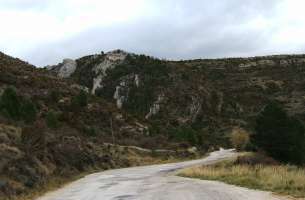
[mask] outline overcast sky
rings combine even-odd
[[[38,66],[58,63],[64,58],[76,58],[86,55],[117,49],[121,49],[131,52],[147,54],[161,58],[174,59],[208,58],[264,55],[268,54],[305,53],[305,0],[299,0],[167,0],[0,0],[0,51],[13,56],[18,57]]]

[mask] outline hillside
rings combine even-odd
[[[55,177],[68,178],[90,170],[98,170],[143,164],[156,161],[158,156],[162,159],[166,159],[170,156],[176,156],[174,151],[154,152],[130,146],[137,146],[156,149],[161,148],[167,148],[176,149],[177,145],[157,136],[149,136],[147,124],[123,111],[116,108],[114,104],[102,98],[87,94],[87,89],[77,84],[72,80],[67,80],[55,76],[47,70],[35,67],[18,59],[0,53],[0,198],[22,194],[46,184]],[[114,146],[113,143],[126,146]],[[182,150],[181,154],[185,155]]]
[[[245,58],[211,59],[203,59],[180,61],[171,61],[161,60],[147,56],[128,53],[120,50],[87,56],[74,60],[68,60],[49,69],[60,76],[85,86],[93,93],[117,104],[117,108],[129,113],[148,124],[150,135],[164,135],[172,141],[187,141],[192,144],[208,149],[220,145],[224,146],[228,145],[227,135],[231,132],[232,128],[237,126],[251,131],[253,126],[253,119],[271,99],[281,103],[289,113],[304,120],[305,55],[286,55]]]

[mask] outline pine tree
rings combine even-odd
[[[9,88],[6,88],[1,97],[0,108],[2,113],[6,116],[14,120],[19,120],[21,117],[21,113],[20,109],[21,107],[21,103],[18,97],[15,89],[11,87],[7,87]]]
[[[37,113],[37,111],[36,107],[33,102],[29,99],[24,99],[20,108],[20,110],[23,120],[27,123],[33,123],[35,121]]]
[[[263,150],[268,154],[274,158],[280,161],[295,164],[301,164],[305,162],[305,129],[303,124],[298,119],[291,117],[281,108],[279,104],[273,102],[268,105],[265,108],[258,116],[256,122],[256,128],[255,126],[256,133],[251,138],[254,145]]]

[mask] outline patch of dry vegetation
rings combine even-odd
[[[285,195],[290,195],[294,197],[305,197],[305,169],[294,166],[284,165],[262,164],[254,163],[244,163],[239,161],[244,160],[250,160],[248,159],[240,159],[240,158],[236,160],[226,161],[210,166],[199,166],[183,170],[179,175],[192,178],[198,178],[207,180],[211,180],[222,181],[226,183],[250,188],[255,189],[270,191]]]
[[[81,178],[91,173],[97,172],[98,171],[92,169],[90,170],[74,176],[65,177],[59,176],[52,177],[46,184],[43,184],[32,189],[27,193],[16,196],[10,197],[5,197],[1,198],[0,196],[0,200],[31,200],[35,199],[44,194],[55,190]]]

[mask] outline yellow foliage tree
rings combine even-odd
[[[244,150],[249,142],[250,139],[249,134],[247,131],[239,127],[234,127],[236,128],[233,128],[230,139],[232,146],[239,151],[240,151]]]

